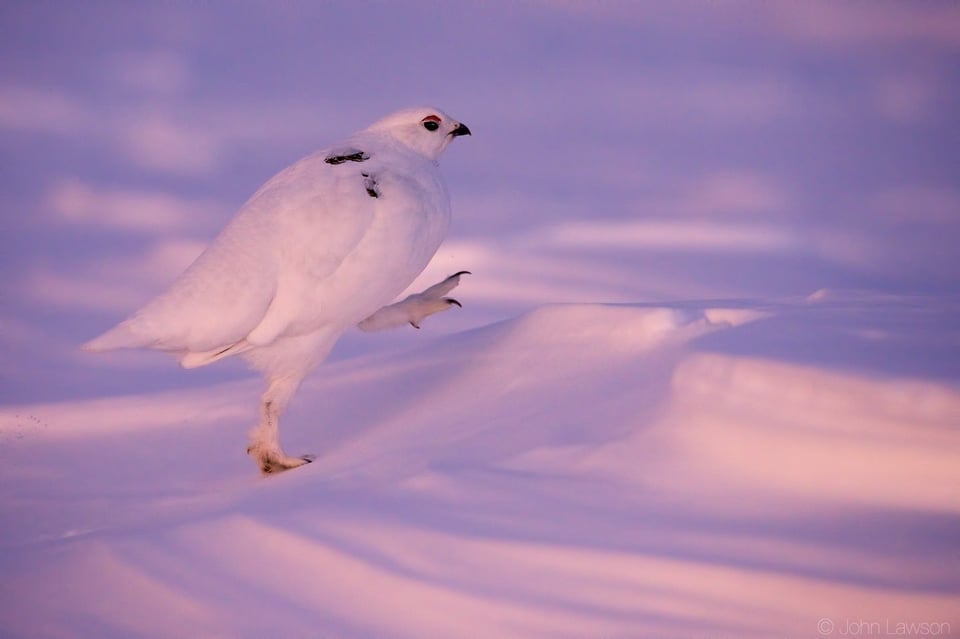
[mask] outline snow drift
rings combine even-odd
[[[845,304],[686,303],[672,307],[577,305],[544,307],[515,319],[396,352],[327,365],[307,383],[290,409],[284,443],[291,450],[318,453],[317,462],[273,479],[257,478],[242,447],[257,385],[252,381],[182,392],[8,408],[0,412],[0,633],[5,637],[395,637],[399,638],[810,637],[841,630],[857,621],[934,624],[940,635],[960,633],[960,577],[957,572],[960,395],[953,383],[806,361],[813,354],[906,336],[910,322],[883,333],[845,333],[851,308],[861,317],[915,318],[907,308],[864,299]],[[805,345],[804,357],[768,357],[744,351],[771,336]]]

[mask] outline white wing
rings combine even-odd
[[[296,163],[271,179],[251,198],[201,256],[165,292],[116,327],[85,345],[88,350],[145,347],[181,353],[215,351],[229,347],[260,328],[261,338],[268,341],[282,331],[288,319],[269,311],[274,304],[283,278],[293,273],[314,282],[328,277],[362,239],[373,219],[376,199],[366,192],[363,174],[371,162],[347,162],[336,166],[325,162],[326,152],[321,151]]]

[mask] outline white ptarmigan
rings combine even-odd
[[[259,425],[253,430],[248,451],[263,473],[275,473],[313,461],[310,455],[298,457],[285,454],[279,443],[279,417],[305,376],[325,358],[339,337],[353,325],[371,331],[409,323],[417,328],[424,317],[460,304],[444,295],[456,286],[465,270],[397,303],[389,304],[425,267],[446,235],[450,219],[449,196],[436,160],[455,137],[470,134],[469,128],[435,108],[413,108],[389,115],[338,144],[304,158],[273,177],[252,196],[218,236],[169,289],[120,324],[84,345],[85,350],[102,351],[123,348],[148,348],[173,353],[187,369],[239,354],[265,376],[266,388],[261,400]]]

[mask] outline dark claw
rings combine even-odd
[[[409,322],[412,327],[418,330],[420,329],[420,326],[412,321]]]
[[[444,301],[448,303],[448,304],[455,305],[461,308],[462,308],[462,304],[457,300],[452,298],[444,298]]]
[[[301,455],[303,456],[299,457],[308,463],[311,463],[316,460],[316,455],[310,454],[305,454],[307,455]]]
[[[471,275],[473,274],[469,271],[463,270],[454,274],[447,278],[447,279],[451,279],[462,275]]]

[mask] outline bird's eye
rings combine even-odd
[[[422,122],[423,127],[429,131],[435,131],[439,128],[440,118],[434,115],[431,115],[424,118]]]

